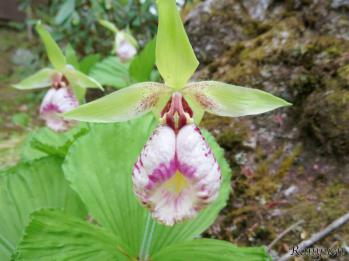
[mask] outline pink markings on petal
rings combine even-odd
[[[59,114],[69,111],[79,106],[79,103],[76,97],[71,90],[65,87],[59,88],[51,88],[46,94],[44,98],[40,107],[40,117],[45,120],[46,126],[57,132],[64,131],[68,130],[74,123],[74,121],[66,120],[62,118]]]
[[[174,130],[166,125],[158,127],[145,146],[133,170],[133,177],[134,190],[141,202],[151,210],[154,218],[167,225],[171,225],[195,217],[199,211],[205,207],[217,198],[219,192],[221,175],[219,167],[207,143],[196,126],[192,124],[182,127],[176,135]]]

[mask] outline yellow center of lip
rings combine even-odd
[[[169,180],[165,182],[164,187],[168,190],[172,192],[177,194],[189,186],[189,183],[185,177],[181,172],[177,171],[176,172]]]

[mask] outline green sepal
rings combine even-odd
[[[267,112],[278,108],[292,105],[286,101],[267,92],[256,89],[232,85],[220,82],[210,81],[206,81],[204,82],[196,82],[187,84],[183,91],[186,98],[189,98],[199,104],[202,109],[206,111],[220,116],[235,117],[250,115],[254,115]]]
[[[52,80],[53,76],[58,72],[56,70],[49,68],[45,68],[40,70],[34,74],[28,77],[17,84],[11,85],[15,88],[20,89],[36,89],[48,87],[52,85]]]
[[[51,63],[55,68],[59,70],[63,69],[66,65],[67,64],[66,59],[62,51],[54,40],[50,34],[44,27],[41,23],[37,23],[36,26],[36,30],[38,33],[45,46],[48,57]]]
[[[176,2],[175,0],[158,0],[159,22],[156,44],[156,64],[158,69],[166,84],[171,87],[177,89],[183,88],[186,83],[193,74],[198,66],[199,63],[192,48],[178,12]]]

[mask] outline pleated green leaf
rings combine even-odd
[[[155,64],[155,51],[156,43],[155,38],[148,43],[145,47],[132,61],[129,69],[130,75],[135,81],[140,82],[145,81],[149,81],[151,77],[151,73]]]
[[[47,157],[26,164],[22,164],[0,173],[0,207],[1,211],[0,220],[0,260],[8,260],[13,253],[17,244],[21,238],[25,227],[29,221],[29,216],[32,212],[42,208],[56,208],[64,210],[66,212],[79,217],[84,217],[86,213],[85,209],[77,195],[70,189],[61,169],[61,160],[54,157]]]
[[[65,54],[67,63],[72,66],[77,70],[80,70],[80,66],[77,54],[75,50],[74,49],[71,44],[68,44],[65,49]]]
[[[27,161],[39,158],[50,155],[56,155],[54,156],[64,157],[72,143],[79,137],[87,133],[88,131],[88,125],[84,123],[80,123],[74,127],[65,132],[58,133],[46,127],[41,128],[30,133],[23,146],[21,154],[22,160]]]
[[[188,261],[186,260],[195,261],[266,261],[270,261],[272,260],[267,253],[266,249],[263,247],[237,247],[225,241],[209,239],[197,239],[192,241],[182,242],[165,248],[159,252],[155,254],[152,258],[153,261]]]
[[[15,84],[12,86],[18,89],[35,89],[48,87],[52,85],[52,78],[56,72],[54,69],[46,68],[45,68],[26,78],[17,84]]]
[[[75,0],[64,1],[60,6],[60,8],[55,18],[54,19],[55,24],[61,25],[64,22],[71,16],[75,9]]]
[[[70,149],[63,167],[66,177],[70,182],[74,190],[79,194],[92,216],[103,226],[110,230],[129,246],[134,256],[138,255],[148,214],[147,210],[142,207],[133,192],[131,175],[133,167],[142,148],[157,124],[152,116],[148,115],[132,122],[105,125],[101,124],[92,124],[90,132],[76,141]],[[230,190],[230,180],[231,172],[223,156],[223,152],[215,142],[212,136],[205,132],[203,132],[222,169],[223,181],[219,199],[198,215],[197,219],[170,227],[156,224],[150,253],[154,253],[167,246],[187,239],[191,239],[199,235],[213,223],[219,211],[225,206]]]
[[[128,64],[124,64],[116,57],[108,57],[101,61],[102,62],[97,63],[91,68],[90,75],[92,77],[102,84],[102,85],[111,86],[118,89],[123,88],[129,85],[130,79],[128,69]]]
[[[157,0],[158,5],[159,19],[158,31],[156,41],[156,64],[158,69],[166,84],[171,87],[177,89],[183,88],[185,84],[194,73],[199,63],[192,48],[178,12],[175,0]]]
[[[59,70],[63,69],[66,65],[66,59],[62,51],[49,33],[44,27],[42,24],[38,23],[36,26],[36,30],[38,33],[45,46],[48,57],[51,63],[55,68]]]
[[[31,221],[25,231],[25,235],[18,248],[17,260],[39,261],[56,260],[67,260],[71,261],[90,260],[100,261],[123,260],[130,260],[127,256],[127,249],[116,236],[108,232],[104,229],[80,219],[68,215],[60,211],[54,210],[42,210],[34,213],[31,217]]]
[[[196,82],[188,84],[183,90],[184,96],[194,101],[201,106],[202,109],[211,113],[221,116],[236,117],[259,114],[279,108],[279,107],[290,106],[291,104],[282,99],[271,94],[257,89],[242,87],[214,81],[208,81],[204,82]]]

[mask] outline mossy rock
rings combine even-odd
[[[327,152],[334,153],[340,155],[347,155],[349,152],[349,90],[343,89],[332,89],[324,91],[317,91],[311,94],[306,101],[302,119],[302,124],[309,134],[314,136],[317,139]]]

